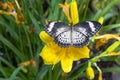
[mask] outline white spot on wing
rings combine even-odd
[[[86,29],[81,27],[78,28],[79,32],[80,32],[86,35],[88,34]]]
[[[95,28],[93,23],[89,21],[87,21],[90,27],[93,32],[95,31]]]
[[[65,31],[65,27],[61,27],[63,28],[58,28],[56,32],[56,36]]]
[[[52,31],[53,28],[55,23],[57,22],[52,22],[49,24],[48,31]]]

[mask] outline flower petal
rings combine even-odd
[[[63,59],[62,57],[61,64],[63,71],[67,73],[71,71],[73,62],[73,59],[72,59],[67,56],[66,55]]]
[[[84,46],[85,47],[81,48],[70,47],[68,51],[67,49],[68,53],[68,55],[71,56],[73,56],[73,60],[76,60],[74,61],[79,60],[82,58],[89,58],[89,54],[90,50],[89,51],[88,47]]]
[[[72,0],[71,4],[70,5],[70,13],[71,15],[72,23],[75,24],[79,22],[79,18],[78,11],[77,4],[76,0]]]
[[[104,20],[103,16],[102,18],[101,16],[98,21],[99,22],[102,24],[103,24]]]
[[[39,35],[40,39],[44,42],[47,43],[53,41],[53,38],[48,35],[45,31],[41,31]]]
[[[96,36],[93,38],[97,41],[96,42],[95,48],[98,49],[100,48],[98,47],[100,47],[107,43],[109,39],[115,39],[119,41],[120,41],[120,39],[119,35],[115,34],[106,34],[104,35]]]
[[[88,66],[86,70],[86,73],[88,77],[90,80],[94,79],[95,76],[93,68],[90,66]]]
[[[58,63],[60,59],[59,60],[58,54],[60,50],[60,48],[56,46],[52,43],[50,44],[45,45],[40,54],[40,55],[43,59],[45,64],[54,64]],[[54,46],[49,46],[52,45]],[[56,49],[57,49],[57,50],[56,51]]]
[[[68,19],[68,20],[71,24],[71,20],[69,10],[69,6],[70,6],[67,2],[67,0],[65,2],[65,4],[60,4],[58,5],[62,8],[64,13]]]

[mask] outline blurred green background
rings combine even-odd
[[[22,13],[18,12],[20,11],[14,0],[0,0],[0,80],[81,80],[83,79],[81,78],[86,76],[84,71],[85,71],[86,66],[84,63],[76,65],[76,62],[71,72],[67,74],[63,73],[60,64],[57,64],[53,70],[50,68],[53,66],[49,66],[45,65],[39,55],[39,54],[42,49],[44,45],[44,44],[39,38],[39,34],[44,28],[45,24],[45,20],[57,21],[61,21],[67,23],[68,23],[67,19],[64,14],[62,10],[59,6],[58,4],[63,4],[65,0],[18,0],[21,10]],[[79,13],[79,17],[80,21],[91,20],[97,21],[100,17],[104,16],[104,20],[103,27],[100,32],[102,34],[112,33],[113,34],[120,34],[120,0],[77,0],[77,2]],[[120,72],[120,56],[114,57],[104,58],[100,61],[104,61],[99,64],[101,69],[103,68],[103,72],[111,72],[107,75],[112,75],[112,71],[113,72]],[[19,21],[25,23],[17,23],[14,16],[6,14],[5,14],[1,11],[10,12],[9,8],[3,8],[2,3],[4,6],[6,2],[7,3],[12,4],[15,9],[14,9],[18,16],[17,16]],[[105,80],[111,80],[107,78],[113,78],[108,76],[106,77],[107,74],[104,75],[106,76],[102,76],[107,79]],[[19,66],[19,64],[24,62],[27,65],[23,65]],[[100,50],[101,52],[105,49],[104,48]],[[72,2],[70,1],[72,0],[68,0],[68,3]],[[117,66],[117,68],[113,68],[115,67],[113,65]],[[116,50],[119,51],[120,47]],[[110,41],[111,44],[114,41]],[[84,80],[88,80],[85,77]],[[10,11],[13,13],[14,13],[14,11]],[[105,47],[109,45],[108,43]],[[95,51],[93,48],[91,50]],[[97,70],[96,73],[98,73]],[[97,80],[96,77],[95,80]]]

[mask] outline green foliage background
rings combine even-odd
[[[0,14],[0,80],[77,80],[78,78],[86,76],[84,72],[87,66],[85,62],[79,65],[74,66],[74,67],[70,73],[66,76],[62,76],[62,71],[60,65],[58,63],[52,71],[51,66],[44,65],[42,60],[39,55],[39,54],[42,49],[44,45],[44,44],[39,38],[39,34],[43,29],[44,31],[45,22],[46,18],[48,20],[62,21],[68,24],[67,19],[58,4],[63,4],[65,0],[18,0],[18,2],[20,6],[24,16],[25,20],[25,24],[16,24],[14,17],[10,15],[6,15]],[[100,32],[100,33],[104,34],[109,33],[120,34],[120,0],[77,0],[77,1],[79,12],[80,21],[90,20],[94,20],[97,21],[102,15],[104,18],[104,22],[103,27]],[[119,68],[120,62],[120,57],[118,56],[116,57],[112,57],[101,59],[104,61],[112,61],[114,62],[118,65],[115,69],[114,67],[108,68],[103,68],[103,72],[111,72],[116,71],[120,72],[120,66]],[[36,66],[28,65],[30,66],[18,66],[19,63],[31,60],[31,59],[35,59],[35,60],[37,64]],[[6,3],[6,0],[1,0],[0,2]],[[29,28],[32,28],[36,30],[32,32]],[[14,2],[14,0],[10,0],[10,2]],[[118,51],[120,50],[120,46],[117,50]],[[69,3],[72,0],[68,0]],[[96,73],[98,73],[97,70]]]

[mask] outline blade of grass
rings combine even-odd
[[[25,32],[25,36],[26,36],[29,48],[29,52],[32,60],[33,58],[33,53],[31,43],[29,35],[26,31],[25,26],[23,26],[24,32]]]
[[[85,20],[88,9],[89,0],[87,0],[86,3],[86,5],[83,17],[83,22]]]
[[[7,65],[8,67],[14,70],[16,68],[14,66],[2,57],[0,55],[0,61]]]
[[[118,41],[115,42],[104,51],[108,53],[110,52],[113,52],[118,46],[119,48],[120,42]],[[102,53],[101,52],[101,54],[102,54]]]
[[[120,72],[120,67],[113,67],[109,68],[102,68],[102,72],[105,72],[103,73],[108,72]]]
[[[0,78],[0,80],[10,80],[8,79]]]
[[[5,22],[0,21],[0,25],[1,25],[5,27],[6,27],[6,28],[9,32],[11,36],[12,37],[16,40],[17,40],[18,42],[19,38],[17,34],[10,26],[11,25],[9,25]],[[3,28],[1,29],[6,29],[4,28]]]
[[[115,12],[113,13],[109,13],[105,14],[104,18],[104,22],[105,21],[109,19],[118,15],[119,14]]]
[[[3,76],[6,78],[8,77],[7,73],[4,69],[2,65],[0,65],[0,72],[2,75]],[[0,78],[0,80],[1,80],[1,79]]]
[[[36,32],[39,36],[39,32],[41,31],[39,24],[38,26],[38,21],[36,19],[30,11],[27,5],[26,6],[27,1],[23,0],[23,4],[26,12],[27,12],[27,16],[26,14],[27,17],[25,18],[29,18],[32,22],[32,23],[36,29]]]
[[[19,66],[19,67],[15,69],[13,73],[11,75],[9,79],[10,80],[15,80],[15,78],[20,71],[20,70],[24,68],[24,66]]]
[[[116,28],[116,29],[119,28],[120,28],[120,24],[112,24],[105,26],[101,28],[101,32],[106,32]]]
[[[21,59],[22,57],[22,60],[25,60],[24,57],[20,51],[9,41],[4,37],[1,35],[0,36],[0,41],[8,47]]]
[[[120,0],[112,0],[102,11],[95,15],[94,20],[98,20],[101,16],[103,16],[116,4],[120,2]]]
[[[52,66],[49,66],[43,65],[40,70],[40,71],[37,76],[36,79],[37,80],[44,80],[44,78],[51,67]]]
[[[33,24],[37,31],[36,32],[38,35],[40,31],[41,31],[36,19],[30,12],[31,11],[27,10],[29,16]]]
[[[85,74],[83,74],[87,67],[87,63],[85,63],[84,66],[82,66],[79,70],[78,68],[76,73],[73,73],[67,77],[67,80],[72,79],[70,80],[74,80],[81,77],[81,76],[85,76]]]

